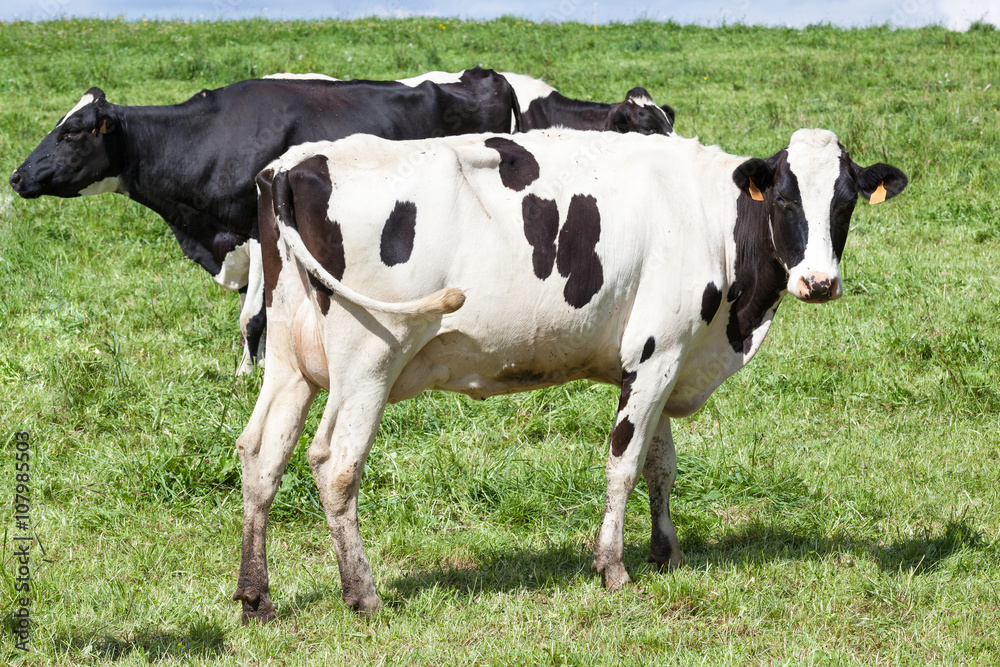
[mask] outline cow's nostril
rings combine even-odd
[[[23,178],[19,170],[15,170],[11,176],[9,180],[12,187],[17,191],[20,187],[23,182]]]

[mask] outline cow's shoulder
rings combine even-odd
[[[514,90],[522,111],[527,110],[533,101],[546,98],[556,92],[556,89],[541,80],[526,75],[508,72],[502,72],[501,74],[510,84]]]

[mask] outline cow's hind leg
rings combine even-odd
[[[651,436],[656,429],[670,387],[666,379],[674,376],[651,364],[644,364],[639,372],[624,372],[623,387],[606,466],[607,488],[604,514],[594,551],[593,569],[601,574],[603,585],[609,590],[615,590],[629,583],[630,579],[623,562],[624,548],[623,526],[626,503],[637,482],[644,465]]]
[[[310,406],[316,394],[317,388],[307,381],[298,370],[275,359],[267,367],[260,394],[248,425],[236,443],[241,458],[244,505],[244,519],[241,563],[238,585],[232,599],[242,602],[242,619],[244,624],[252,620],[264,622],[273,619],[275,612],[269,593],[266,548],[267,515],[279,486],[284,469],[301,433]]]
[[[661,415],[657,426],[650,443],[642,473],[648,487],[652,524],[652,529],[649,562],[658,564],[659,568],[669,570],[684,565],[685,560],[681,552],[677,535],[671,518],[669,505],[671,492],[676,478],[676,457],[669,419],[666,415]]]
[[[357,508],[358,494],[364,465],[376,435],[386,401],[388,389],[379,383],[361,384],[341,383],[345,390],[350,389],[350,395],[341,397],[331,394],[323,418],[308,452],[308,456],[319,490],[333,542],[342,584],[343,599],[352,608],[366,615],[374,614],[380,605],[369,564],[365,555],[359,530]]]

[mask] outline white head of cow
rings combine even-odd
[[[872,203],[879,203],[900,193],[907,185],[907,176],[896,167],[879,163],[866,168],[856,165],[831,131],[814,129],[801,129],[794,133],[787,148],[766,159],[751,158],[739,166],[733,174],[734,182],[745,195],[763,204],[761,212],[766,214],[775,255],[788,273],[787,291],[800,300],[819,303],[838,298],[843,293],[839,267],[852,215],[859,193]]]
[[[117,188],[117,177],[122,168],[121,134],[113,106],[106,101],[104,92],[95,87],[87,91],[76,106],[66,114],[10,178],[11,187],[24,198],[33,198],[43,195],[68,197],[112,191]]]

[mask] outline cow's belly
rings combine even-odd
[[[422,348],[406,366],[391,390],[389,400],[395,402],[409,398],[427,389],[438,389],[462,393],[477,399],[552,386],[579,379],[590,379],[620,385],[622,374],[617,346],[572,345],[563,338],[558,345],[512,339],[505,341],[491,341],[488,347],[467,333],[452,331],[438,335]]]

